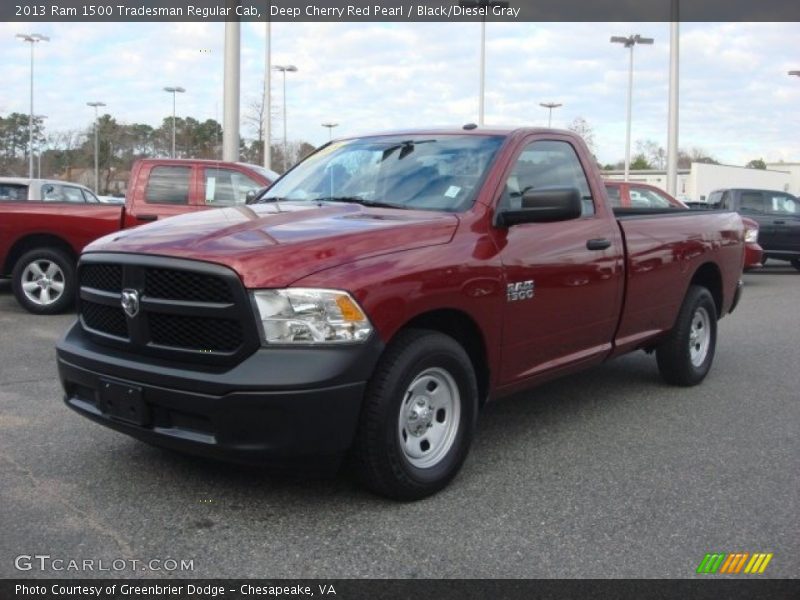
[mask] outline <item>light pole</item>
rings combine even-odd
[[[106,106],[103,102],[96,101],[94,102],[87,102],[88,106],[93,107],[95,111],[94,128],[94,174],[95,184],[94,188],[95,194],[99,195],[99,155],[98,132],[98,108]]]
[[[800,70],[791,70],[793,71],[789,71],[788,74],[790,76],[796,76],[800,77]]]
[[[164,91],[172,94],[173,98],[172,125],[172,146],[171,157],[174,159],[176,156],[176,93],[183,93],[187,90],[181,87],[163,87]]]
[[[41,180],[41,161],[42,147],[41,142],[38,144],[37,161],[37,178]],[[38,121],[42,121],[49,117],[46,115],[35,115],[35,119]]]
[[[50,37],[37,33],[29,34],[16,34],[16,37],[21,39],[27,43],[30,43],[30,100],[29,123],[29,178],[33,179],[33,130],[34,108],[34,47],[37,42],[50,41]]]
[[[679,118],[679,31],[678,0],[673,0],[672,5],[673,16],[670,25],[670,69],[668,115],[667,175],[667,192],[673,196],[677,196],[677,165]]]
[[[267,18],[266,23],[265,73],[264,90],[264,97],[262,109],[262,116],[264,136],[264,146],[263,163],[265,168],[271,170],[271,69],[271,21]]]
[[[560,107],[563,105],[560,103],[547,102],[545,103],[540,103],[540,106],[544,107],[548,109],[548,129],[551,125],[552,109]]]
[[[329,132],[329,141],[332,140],[332,129],[338,126],[338,123],[334,123],[331,122],[327,123],[320,124],[324,127],[328,128]]]
[[[484,125],[485,85],[485,56],[486,34],[486,21],[485,14],[491,8],[497,7],[504,8],[508,8],[510,4],[508,1],[494,0],[459,0],[459,6],[466,8],[483,8],[481,23],[480,69],[479,78],[479,106],[478,125]]]
[[[286,72],[297,72],[298,68],[293,65],[276,65],[272,68],[283,73],[283,171],[288,170],[287,137],[287,112],[286,89]]]
[[[630,163],[631,122],[632,116],[632,100],[633,78],[633,49],[636,44],[652,45],[654,41],[652,38],[645,38],[637,34],[626,37],[618,36],[612,36],[610,39],[611,43],[620,43],[630,50],[629,69],[629,75],[627,105],[626,145],[625,158],[625,171],[624,180],[629,181]]]

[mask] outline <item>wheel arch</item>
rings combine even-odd
[[[53,248],[61,250],[67,253],[73,261],[77,261],[77,254],[74,248],[64,239],[54,234],[30,234],[16,240],[9,250],[3,268],[3,274],[11,274],[15,264],[25,253],[31,250],[39,248]]]
[[[454,338],[463,347],[470,359],[477,379],[479,398],[479,402],[481,406],[486,402],[490,388],[491,375],[490,371],[485,337],[476,321],[467,313],[461,310],[453,308],[442,308],[421,313],[416,315],[402,325],[395,333],[411,328],[434,330]]]
[[[696,285],[704,287],[710,292],[713,297],[718,319],[723,315],[724,304],[722,276],[719,268],[714,262],[706,262],[697,269],[690,281],[689,286]]]

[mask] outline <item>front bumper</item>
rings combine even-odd
[[[152,444],[194,454],[238,462],[285,466],[310,458],[339,456],[351,445],[354,436],[365,386],[383,348],[377,336],[361,345],[329,347],[283,347],[261,348],[237,365],[224,371],[129,355],[101,346],[90,340],[77,322],[57,345],[57,361],[66,404],[79,413],[99,423]]]

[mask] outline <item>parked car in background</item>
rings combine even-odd
[[[756,189],[745,189],[733,188],[715,190],[709,194],[709,204],[723,209],[735,211],[756,221],[759,225],[759,243],[763,250],[763,263],[768,259],[788,261],[800,272],[800,200],[787,192]]]
[[[270,185],[279,176],[256,165],[204,160],[145,159],[134,163],[124,206],[101,203],[93,193],[83,186],[66,182],[5,178],[0,180],[0,277],[11,277],[14,294],[20,304],[32,313],[49,314],[64,311],[75,298],[75,262],[81,250],[90,242],[106,234],[178,214],[245,203],[248,192]]]
[[[673,208],[686,209],[687,205],[659,188],[648,184],[610,180],[605,180],[605,186],[611,205],[615,207],[636,208]]]
[[[686,386],[701,383],[714,359],[718,319],[733,310],[740,296],[744,227],[737,213],[663,208],[611,208],[594,156],[576,134],[557,130],[468,128],[413,130],[338,140],[301,161],[253,204],[219,212],[190,214],[95,241],[80,257],[79,319],[58,344],[58,367],[67,405],[87,418],[150,443],[205,456],[266,464],[339,459],[351,449],[358,474],[370,489],[393,498],[417,499],[443,488],[456,474],[467,455],[482,403],[591,366],[639,348],[655,352],[659,369],[666,382]]]
[[[716,208],[704,202],[688,204],[672,196],[668,193],[652,185],[640,183],[605,180],[605,187],[611,203],[615,207],[638,208],[670,208],[681,209],[706,210]],[[762,266],[762,247],[758,244],[759,226],[757,222],[751,219],[743,217],[742,220],[745,226],[745,251],[744,270],[750,270]]]
[[[108,196],[100,195],[97,196],[99,201],[104,204],[125,204],[125,196]]]
[[[763,250],[759,243],[759,226],[758,222],[748,217],[742,216],[742,220],[745,227],[745,247],[744,270],[746,271],[761,267],[763,264]]]
[[[56,202],[78,204],[98,204],[101,200],[88,188],[79,184],[57,180],[4,177],[0,177],[0,203],[33,200],[40,200],[44,202]]]

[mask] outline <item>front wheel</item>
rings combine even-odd
[[[396,499],[407,500],[421,499],[443,488],[456,475],[467,455],[476,424],[478,408],[477,382],[471,362],[465,351],[453,338],[437,332],[424,330],[408,330],[398,334],[384,353],[368,386],[354,448],[357,469],[361,479],[374,492]]]
[[[663,379],[672,385],[691,386],[700,383],[708,373],[714,358],[717,333],[717,317],[716,306],[710,293],[705,287],[692,285],[689,289],[680,310],[675,326],[662,343],[657,347],[656,354],[659,370]]]
[[[27,252],[17,260],[12,273],[12,289],[19,304],[33,314],[54,314],[65,311],[72,303],[75,295],[75,269],[73,260],[64,252],[55,248],[39,248]]]

